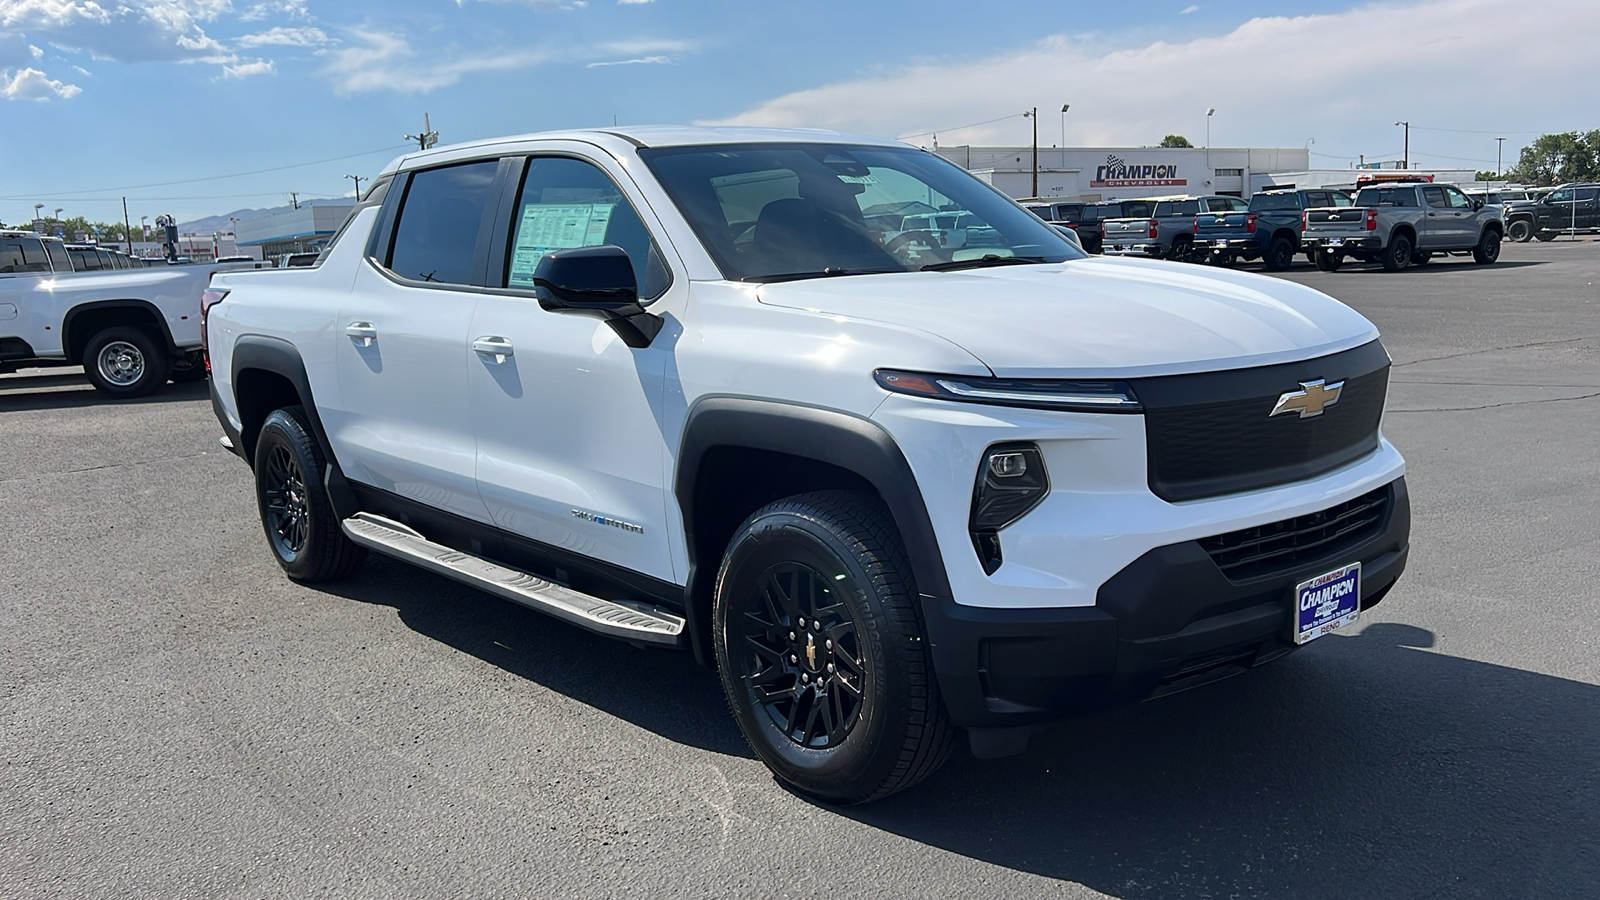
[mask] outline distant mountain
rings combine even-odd
[[[214,232],[226,233],[232,230],[233,226],[231,219],[245,221],[269,215],[293,208],[286,205],[280,207],[257,209],[240,209],[222,215],[203,218],[190,222],[180,223],[178,227],[180,234],[208,234]]]

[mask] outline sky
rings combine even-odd
[[[1522,146],[1543,132],[1599,129],[1600,3],[1595,0],[1430,0],[1279,2],[1010,0],[1006,3],[678,0],[0,0],[0,222],[26,222],[36,205],[105,222],[121,218],[124,196],[133,222],[169,213],[181,221],[302,199],[344,196],[405,150],[428,112],[443,144],[552,129],[623,124],[690,123],[823,127],[920,143],[1027,145],[1033,124],[1020,113],[1037,106],[1041,146],[1144,146],[1175,132],[1203,145],[1209,107],[1212,146],[1310,147],[1314,166],[1347,167],[1357,159],[1399,159],[1407,120],[1413,165],[1494,170],[1498,136],[1509,167]]]

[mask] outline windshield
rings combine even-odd
[[[1275,194],[1262,193],[1252,196],[1248,208],[1252,211],[1300,210],[1299,198],[1293,193],[1279,193]]]
[[[956,267],[1007,261],[1054,262],[1085,257],[1047,224],[954,165],[927,152],[906,148],[842,145],[765,143],[644,149],[639,152],[729,280],[764,281],[803,277],[917,271],[929,266]]]

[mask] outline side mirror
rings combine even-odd
[[[559,312],[596,313],[602,316],[627,345],[636,349],[648,346],[661,329],[664,320],[644,310],[638,299],[638,286],[631,260],[623,249],[613,244],[556,251],[545,256],[536,268],[533,280],[541,307],[546,310]]]
[[[1479,199],[1474,199],[1472,202],[1473,210],[1481,210],[1485,205],[1483,200]]]

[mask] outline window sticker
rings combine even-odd
[[[544,203],[524,205],[517,231],[510,270],[509,285],[515,287],[532,287],[534,271],[544,256],[556,250],[603,245],[615,203]]]

